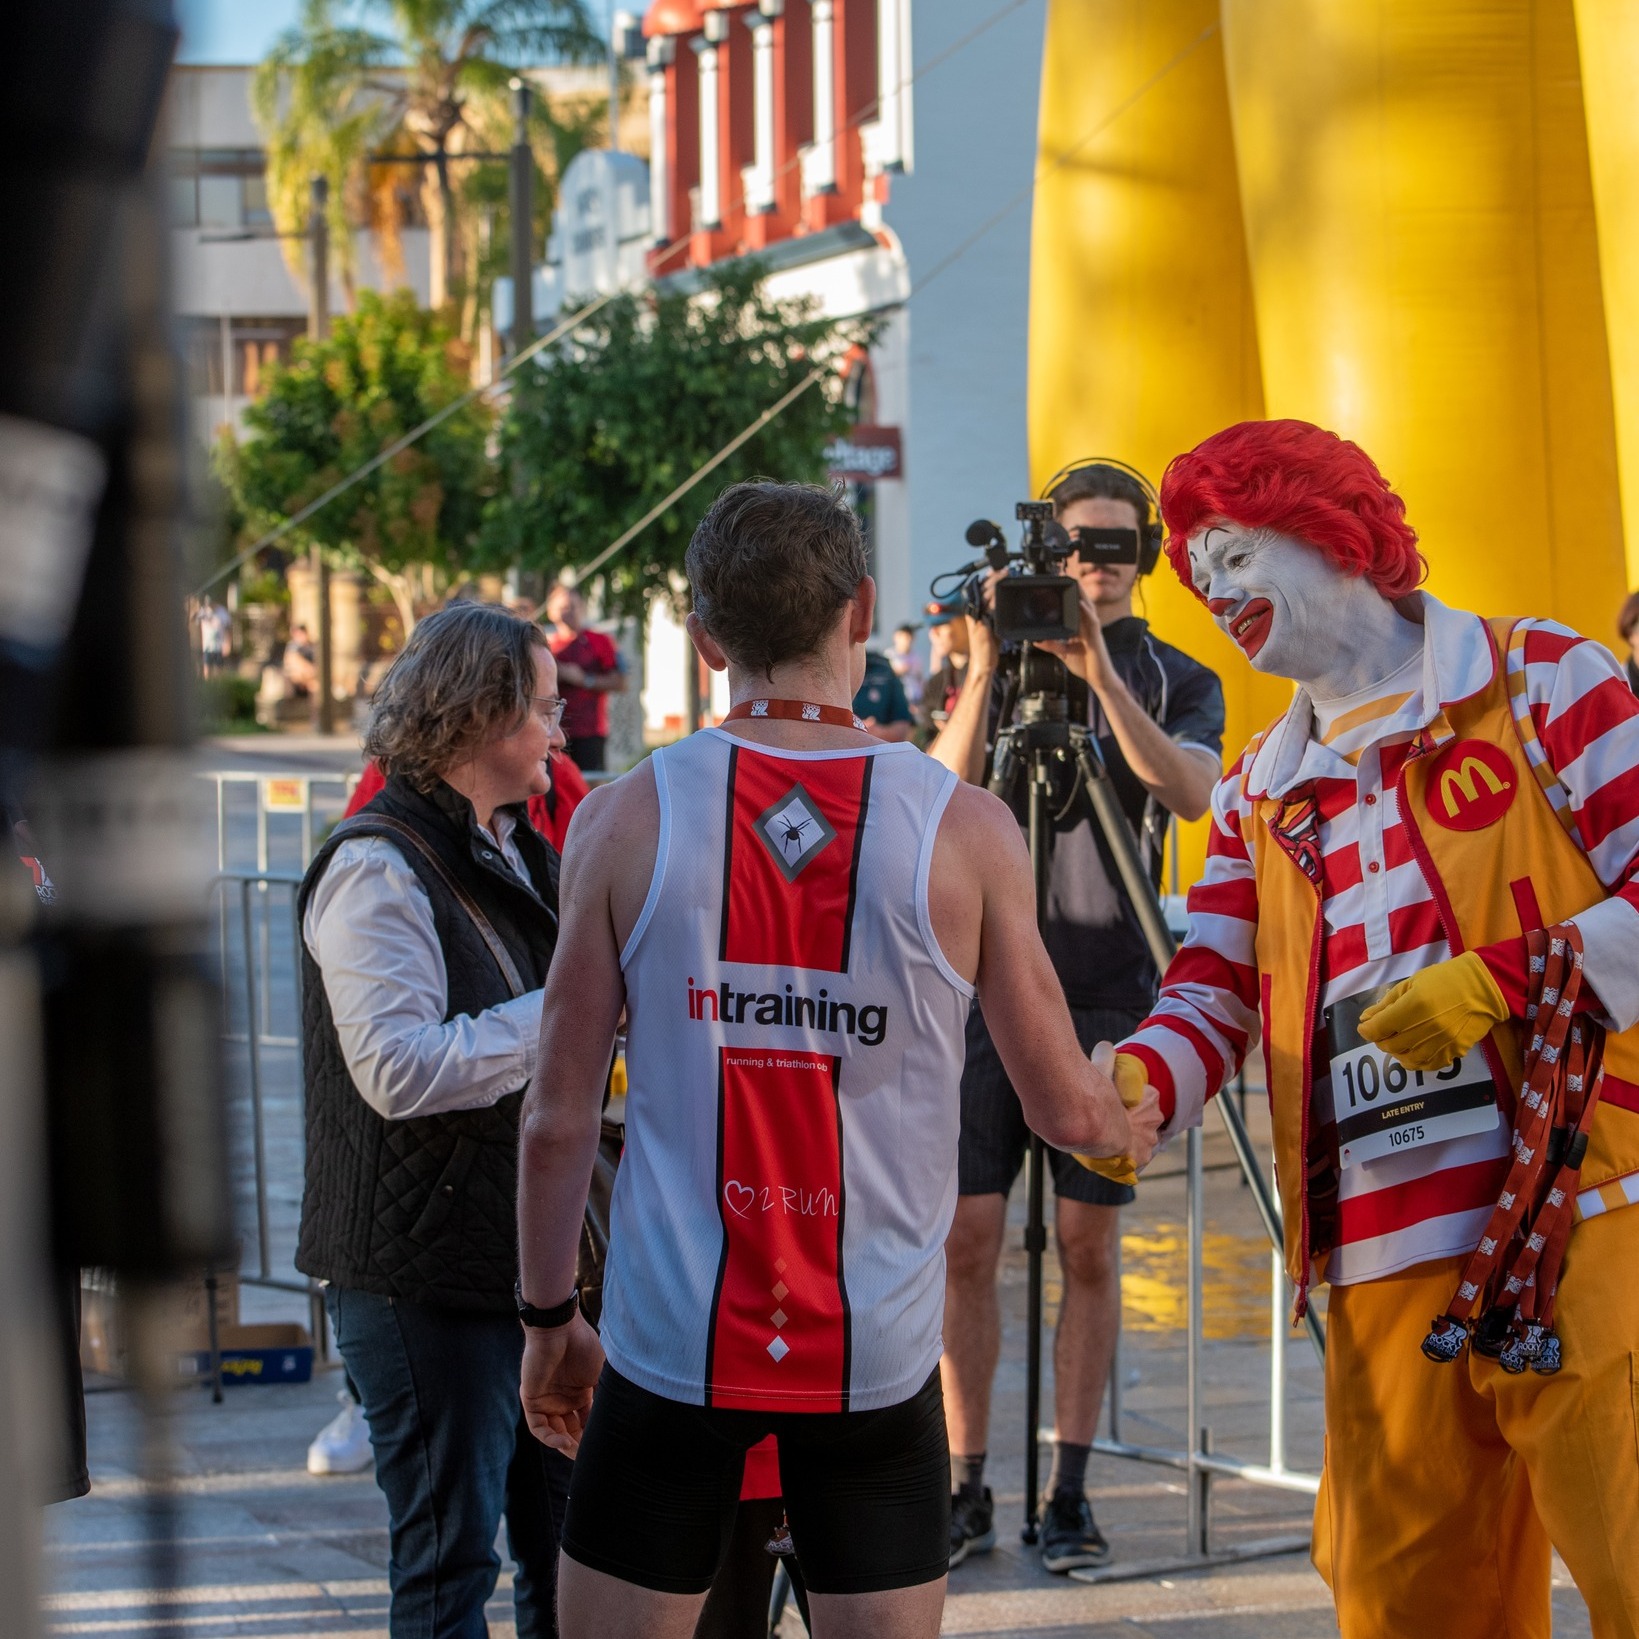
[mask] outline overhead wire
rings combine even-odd
[[[1011,214],[1032,197],[1039,183],[1056,171],[1129,110],[1218,30],[1217,22],[1211,23],[1077,140],[1035,171],[1029,184],[998,209],[916,281],[899,307],[904,308]],[[826,374],[832,366],[828,362],[815,367],[807,376],[732,438],[660,502],[585,565],[574,570],[578,582],[587,578],[672,506],[678,500]]]
[[[197,598],[461,409],[491,393],[524,364],[579,326],[623,291],[619,287],[595,299],[516,354],[492,381],[470,390],[409,431],[219,568],[193,592]],[[1033,195],[1038,185],[1123,115],[1218,31],[1213,21],[1072,144],[1034,172],[1030,182],[914,282],[900,307],[905,307]],[[589,577],[829,372],[830,363],[821,363],[723,445],[685,479],[577,572],[577,580]],[[1031,0],[1012,0],[899,83],[902,90]],[[879,98],[848,123],[860,123],[879,106]],[[794,159],[781,168],[780,175],[799,161]]]
[[[464,408],[496,391],[517,369],[574,329],[622,292],[618,288],[595,299],[514,355],[493,379],[466,392],[397,439],[220,567],[193,592],[192,598],[202,597],[209,589],[318,512],[322,508]]]
[[[516,354],[493,380],[468,392],[416,426],[218,568],[191,595],[196,600],[206,592],[460,410],[491,393],[524,363],[562,338],[622,292],[617,288],[588,304]],[[657,517],[819,378],[822,372],[817,371],[703,466],[654,511],[594,561],[599,565]],[[960,51],[1006,16],[1035,0],[1008,0],[1004,5],[897,83],[896,89],[901,91]],[[880,108],[880,92],[839,128],[838,135],[869,121]],[[689,243],[686,235],[674,241],[656,260],[656,267]],[[781,178],[801,162],[795,155],[772,174]]]

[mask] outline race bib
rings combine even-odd
[[[1480,1045],[1439,1071],[1413,1071],[1359,1036],[1360,1015],[1392,987],[1386,986],[1345,999],[1325,1010],[1324,1017],[1330,1060],[1331,1097],[1337,1129],[1340,1164],[1346,1168],[1388,1155],[1492,1129],[1497,1122],[1496,1091],[1491,1072]]]

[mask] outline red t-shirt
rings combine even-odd
[[[579,667],[585,674],[600,676],[618,672],[620,664],[617,649],[608,635],[585,628],[567,640],[549,633],[549,645],[556,659]],[[566,738],[573,739],[608,734],[607,694],[560,681],[559,691],[566,703],[562,726]]]
[[[545,795],[532,795],[528,800],[528,816],[536,830],[561,853],[572,812],[587,793],[588,787],[578,767],[567,756],[555,755],[552,761],[552,791]],[[359,782],[349,800],[343,818],[349,818],[356,814],[382,789],[385,782],[379,767],[373,760],[367,760]]]

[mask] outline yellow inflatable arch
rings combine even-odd
[[[1157,476],[1171,456],[1232,420],[1262,416],[1312,419],[1362,443],[1405,497],[1440,598],[1490,614],[1547,614],[1612,643],[1617,606],[1639,578],[1639,97],[1639,8],[1629,0],[1529,0],[1490,7],[1440,0],[1049,0],[1034,220],[1030,361],[1030,454],[1037,481],[1082,454],[1118,455]],[[1158,633],[1216,667],[1226,684],[1229,757],[1290,698],[1285,686],[1257,676],[1163,565],[1146,592]],[[1185,837],[1184,879],[1200,866],[1204,828]]]

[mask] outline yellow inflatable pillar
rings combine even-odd
[[[1444,599],[1489,613],[1552,614],[1605,639],[1624,588],[1614,433],[1596,238],[1571,0],[1479,6],[1463,0],[1223,0],[1226,66],[1268,415],[1310,418],[1361,442],[1403,494],[1431,565],[1430,589]]]
[[[1262,414],[1255,333],[1242,235],[1215,0],[1050,0],[1041,100],[1040,152],[1033,218],[1029,390],[1031,464],[1037,488],[1062,465],[1085,456],[1109,456],[1133,463],[1157,483],[1168,459],[1225,425]],[[1164,563],[1145,585],[1144,604],[1158,634],[1214,667],[1224,679],[1229,721],[1225,748],[1229,758],[1290,699],[1289,686],[1257,676]],[[1190,827],[1181,858],[1184,881],[1192,880],[1204,851],[1204,827]]]
[[[1594,196],[1597,208],[1604,305],[1609,346],[1626,547],[1626,577],[1629,588],[1639,587],[1639,6],[1632,0],[1576,0],[1575,12]]]

